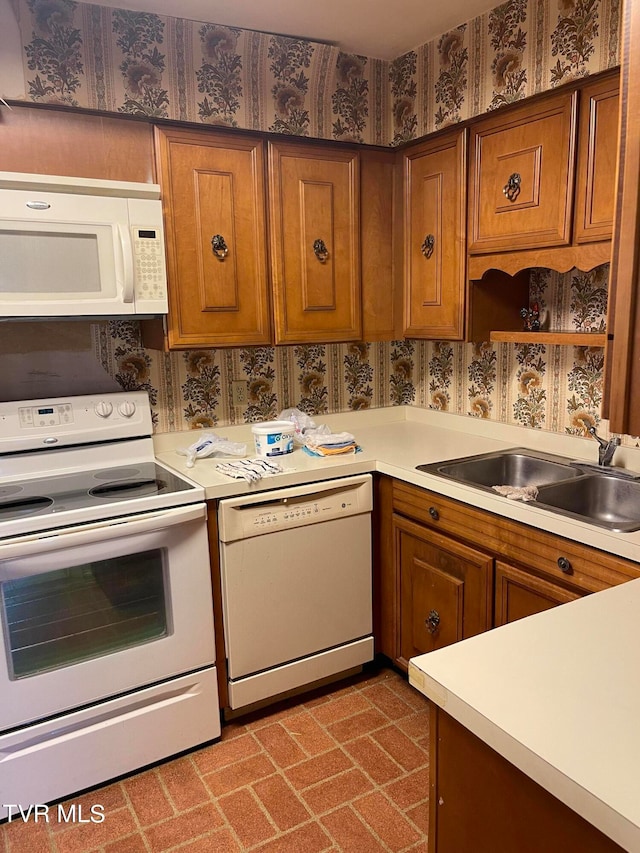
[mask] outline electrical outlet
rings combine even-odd
[[[231,382],[231,389],[232,405],[235,407],[244,407],[247,405],[248,389],[248,384],[246,380],[236,380]]]

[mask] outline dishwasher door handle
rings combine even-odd
[[[239,511],[253,510],[259,508],[273,506],[288,506],[303,503],[316,501],[322,498],[331,497],[342,493],[346,495],[351,492],[360,487],[360,484],[347,487],[342,486],[315,492],[309,494],[297,495],[286,497],[271,498],[266,500],[254,500],[245,504],[239,504],[233,508]]]

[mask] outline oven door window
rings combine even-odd
[[[3,618],[11,680],[23,678],[149,642],[168,635],[168,597],[164,549],[157,548],[129,555],[115,557],[3,582],[0,586]]]

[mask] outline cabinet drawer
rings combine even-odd
[[[471,143],[469,252],[475,253],[563,245],[570,243],[573,188],[577,92],[550,98],[512,110],[506,117],[496,114],[472,127]]]
[[[640,576],[640,564],[632,562],[581,544],[493,514],[399,481],[394,481],[393,496],[393,508],[395,512],[472,545],[481,544],[482,548],[498,557],[523,566],[542,577],[558,580],[567,587],[584,593],[598,591]]]
[[[581,597],[580,593],[567,589],[557,584],[497,560],[495,568],[495,605],[494,626],[500,626],[551,608],[560,604],[569,602]]]

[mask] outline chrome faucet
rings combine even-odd
[[[603,439],[598,435],[594,426],[590,426],[587,431],[599,442],[598,457],[599,455],[598,464],[601,466],[608,466],[611,464],[616,448],[620,445],[621,441],[620,437],[616,436],[607,441]]]

